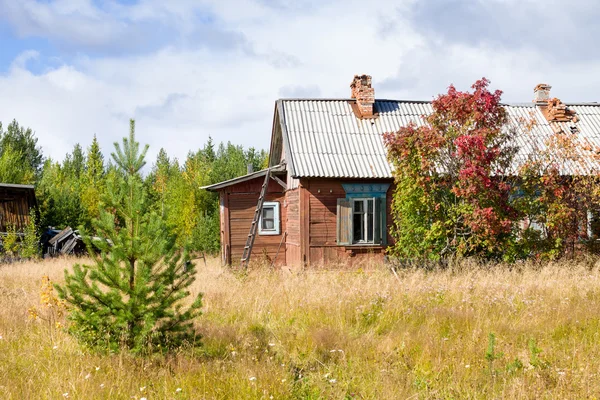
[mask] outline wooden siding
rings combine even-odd
[[[23,231],[30,220],[30,210],[35,207],[36,203],[34,191],[33,189],[12,188],[0,187],[0,232],[7,232],[8,227],[15,227],[17,231]]]
[[[278,201],[280,205],[280,219],[281,223],[279,235],[257,235],[252,254],[252,259],[256,260],[264,254],[273,259],[279,248],[276,264],[281,265],[318,267],[323,266],[355,266],[365,262],[382,261],[385,250],[385,246],[338,246],[337,241],[337,205],[338,199],[347,197],[341,182],[355,183],[360,181],[354,180],[322,179],[300,179],[299,187],[285,192],[281,186],[274,181],[270,180],[266,201]],[[222,205],[221,215],[223,219],[221,224],[223,253],[223,258],[226,263],[237,265],[241,258],[263,181],[262,176],[252,180],[229,186],[220,194]],[[392,239],[389,235],[389,228],[393,222],[390,214],[393,184],[388,191],[386,200],[388,244]],[[388,180],[378,180],[377,182],[391,182]]]
[[[292,266],[300,266],[302,263],[300,248],[301,244],[300,231],[300,189],[293,190],[288,190],[286,193],[286,225],[287,232],[286,243],[286,264]]]
[[[229,225],[224,235],[229,238],[229,263],[235,265],[240,262],[254,215],[264,177],[260,177],[249,181],[227,187],[227,209]],[[286,259],[286,251],[285,240],[282,244],[283,235],[286,230],[286,209],[284,205],[285,195],[281,186],[271,179],[265,201],[276,201],[280,203],[280,216],[281,226],[279,235],[261,235],[257,233],[252,252],[251,260],[255,261],[266,254],[271,260],[275,259],[279,246],[281,245],[276,261],[278,265],[284,264]]]
[[[343,181],[335,179],[310,179],[310,183],[302,181],[309,195],[308,209],[307,213],[310,217],[308,228],[310,266],[316,266],[330,264],[336,264],[353,265],[373,258],[382,259],[385,250],[385,246],[337,246],[337,199],[346,197],[346,193],[341,185]],[[387,192],[386,201],[387,216],[386,217],[388,237],[388,244],[392,239],[389,233],[389,228],[392,222],[390,211],[393,188],[393,184]],[[349,180],[348,183],[361,182],[360,180]],[[380,180],[377,182],[390,182]]]

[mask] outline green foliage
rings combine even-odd
[[[411,125],[384,136],[390,160],[394,165],[397,184],[393,200],[396,243],[394,251],[400,257],[437,259],[441,257],[464,256],[480,256],[486,258],[499,258],[511,238],[512,220],[515,214],[509,202],[510,186],[504,180],[515,151],[508,145],[511,133],[505,133],[502,128],[507,120],[506,112],[500,102],[501,91],[492,93],[487,90],[489,82],[485,78],[474,83],[472,93],[458,91],[451,85],[447,94],[441,95],[432,102],[433,113],[425,118],[426,125],[418,127]]]
[[[105,207],[93,224],[98,235],[104,239],[93,241],[88,235],[86,242],[89,248],[95,246],[101,250],[100,255],[94,255],[94,265],[76,265],[71,273],[65,270],[65,286],[57,286],[60,296],[72,305],[70,331],[85,344],[93,348],[115,352],[125,348],[135,353],[143,353],[174,348],[186,342],[197,343],[199,339],[194,333],[192,321],[201,314],[201,295],[197,296],[189,307],[184,307],[181,302],[190,294],[188,290],[195,278],[195,268],[189,261],[188,251],[177,246],[175,236],[171,234],[163,218],[151,209],[140,172],[145,164],[145,155],[148,147],[141,148],[135,139],[134,124],[132,119],[129,137],[123,139],[122,146],[115,142],[115,152],[111,154],[115,165],[114,172],[107,178],[107,192],[103,199]]]
[[[41,170],[43,158],[42,151],[37,145],[37,139],[34,132],[29,128],[25,129],[24,127],[19,125],[17,121],[13,120],[7,127],[5,132],[0,123],[0,156],[4,155],[5,149],[9,148],[19,155],[19,160],[15,165],[29,172],[33,173],[33,177],[37,177]],[[13,182],[16,183],[25,183],[23,182]]]
[[[170,229],[176,236],[180,246],[190,241],[190,250],[214,254],[218,253],[220,246],[220,235],[218,195],[201,189],[200,187],[246,174],[248,163],[257,171],[266,163],[266,155],[264,151],[258,152],[251,148],[247,152],[240,146],[235,146],[230,143],[226,145],[221,143],[216,151],[211,137],[205,146],[196,152],[190,152],[182,166],[177,159],[170,159],[164,149],[160,150],[151,173],[144,181],[153,204],[153,209],[165,218]]]
[[[69,175],[66,168],[57,162],[55,162],[51,159],[47,159],[44,164],[41,178],[37,186],[36,194],[40,207],[42,226],[51,226],[62,229],[68,226],[76,229],[85,220],[84,211],[80,196],[80,190],[82,186],[79,181],[75,179],[73,175]]]
[[[519,161],[519,170],[515,172],[513,160],[519,149],[514,138],[517,129],[512,126],[500,101],[500,90],[492,93],[487,90],[488,82],[485,78],[472,85],[473,92],[459,92],[452,86],[432,102],[433,113],[425,118],[422,126],[410,125],[384,136],[390,161],[394,166],[396,186],[392,203],[395,243],[391,252],[400,258],[438,260],[442,258],[471,257],[512,262],[523,258],[556,259],[575,248],[576,243],[592,239],[586,237],[587,211],[596,209],[600,199],[600,176],[589,171],[589,159],[598,159],[598,151],[576,133],[556,133],[545,139],[543,149],[527,150],[528,159]],[[522,135],[531,133],[535,125],[534,118],[517,122]],[[566,175],[564,165],[570,168]]]
[[[35,177],[35,171],[26,164],[23,163],[23,155],[21,151],[13,148],[11,144],[6,144],[1,148],[0,155],[0,182],[6,183],[25,184],[30,184],[34,183]]]
[[[7,232],[3,239],[3,249],[6,254],[12,257],[17,256],[19,252],[19,247],[20,247],[18,234],[15,226],[10,224],[7,228]]]
[[[485,358],[488,363],[489,371],[492,376],[494,372],[493,367],[494,361],[503,357],[503,353],[498,353],[495,348],[496,344],[496,339],[494,333],[489,333],[488,338],[488,346],[485,354]]]
[[[108,182],[122,175],[119,166],[105,161],[96,135],[87,148],[78,144],[61,160],[44,159],[33,131],[12,121],[4,131],[0,123],[0,182],[26,184],[36,184],[36,195],[39,206],[39,226],[63,229],[68,226],[74,229],[82,228],[91,233],[97,233],[92,221],[99,218],[101,210],[107,206],[103,202],[108,189]],[[200,187],[246,174],[248,163],[257,171],[267,166],[267,155],[264,150],[248,149],[228,143],[216,145],[210,136],[205,145],[197,151],[191,151],[183,162],[169,157],[165,150],[161,149],[154,165],[144,179],[143,192],[147,199],[150,208],[164,218],[171,233],[175,234],[178,246],[189,245],[190,251],[199,251],[214,254],[218,253],[220,245],[218,195],[201,189]]]
[[[24,235],[21,247],[21,257],[26,259],[31,258],[39,258],[40,254],[39,239],[39,231],[36,222],[37,216],[33,210],[30,212],[28,224],[25,226]]]
[[[539,356],[542,351],[537,345],[535,339],[531,338],[528,342],[528,346],[530,357],[530,361],[531,366],[538,368],[546,368],[550,365],[546,361],[540,358]]]

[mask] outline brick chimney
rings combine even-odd
[[[534,101],[543,113],[548,122],[571,122],[576,123],[579,119],[574,110],[571,109],[559,99],[550,97],[550,92],[551,86],[547,84],[538,84],[534,89]]]
[[[351,87],[351,98],[356,99],[356,107],[355,111],[360,118],[372,118],[374,115],[374,102],[375,104],[374,90],[371,86],[372,78],[370,75],[355,75],[350,87]]]
[[[546,102],[551,99],[550,98],[550,90],[553,87],[547,84],[542,83],[537,85],[534,89],[534,102]]]

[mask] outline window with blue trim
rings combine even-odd
[[[386,223],[386,194],[390,184],[361,184],[342,184],[346,193],[346,197],[337,200],[337,245],[385,245],[387,236]]]

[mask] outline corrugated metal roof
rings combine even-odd
[[[262,169],[264,170],[257,171],[238,177],[225,181],[217,183],[210,185],[200,187],[200,189],[204,189],[210,191],[216,191],[233,185],[251,180],[260,177],[265,176],[267,172],[267,169]],[[285,165],[278,165],[270,167],[271,173],[278,173],[286,171]]]
[[[287,161],[293,164],[294,177],[363,178],[392,178],[392,167],[388,161],[387,154],[383,140],[383,133],[396,131],[412,122],[418,126],[424,125],[423,116],[432,112],[431,102],[377,100],[374,107],[379,117],[372,119],[358,119],[351,108],[351,100],[324,100],[294,99],[282,101],[283,123],[291,154]],[[539,108],[532,104],[505,105],[509,118],[509,127],[516,129],[515,142],[519,149],[515,158],[515,168],[530,157],[546,149],[547,141],[554,133],[552,124],[547,121]],[[579,122],[556,123],[565,133],[571,133],[571,127],[576,127],[580,138],[600,147],[600,104],[580,104],[568,106],[578,114]],[[562,163],[562,174],[570,174],[581,173],[578,163],[566,161]],[[531,129],[524,129],[524,121],[536,121]],[[592,160],[587,160],[588,169],[597,167]]]

